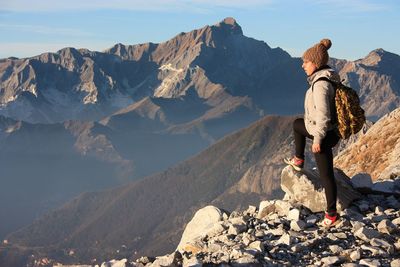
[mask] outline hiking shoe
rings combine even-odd
[[[304,165],[304,160],[302,159],[300,159],[295,156],[296,157],[290,158],[285,158],[284,161],[287,164],[293,167],[295,170],[300,171],[303,169]]]
[[[335,225],[339,222],[339,215],[336,213],[335,215],[331,216],[326,212],[325,211],[325,216],[323,220],[320,222],[320,226],[324,227],[325,228],[329,228]]]

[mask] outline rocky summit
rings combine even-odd
[[[250,206],[245,210],[228,212],[213,206],[207,206],[197,211],[191,221],[187,224],[179,244],[173,253],[158,257],[142,257],[134,261],[126,259],[104,262],[100,266],[144,266],[148,267],[169,266],[324,266],[340,265],[345,266],[400,266],[400,210],[400,197],[393,192],[391,194],[375,191],[375,194],[361,194],[354,189],[355,199],[340,210],[340,220],[332,228],[324,228],[319,223],[324,216],[324,212],[312,212],[309,205],[310,201],[297,201],[291,191],[287,191],[284,200],[273,200],[263,201],[257,206]],[[303,198],[313,199],[321,190],[315,186],[313,192],[308,183],[297,183],[298,190],[306,187],[310,189]],[[292,167],[286,167],[282,174],[288,181],[291,177],[295,183],[300,175],[288,170]],[[350,180],[344,183],[338,183],[338,193],[353,182],[343,174],[341,180]],[[301,179],[307,179],[307,174],[301,174]],[[325,204],[321,200],[320,207]]]

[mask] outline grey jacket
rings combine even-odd
[[[315,144],[320,144],[326,135],[327,131],[334,129],[335,127],[331,121],[332,115],[335,111],[335,92],[332,84],[327,81],[318,81],[314,84],[314,88],[312,88],[312,84],[319,78],[326,77],[331,80],[339,82],[341,77],[331,68],[328,68],[317,71],[307,78],[310,86],[306,93],[304,106],[305,110],[304,118],[306,130],[314,137],[313,142]]]

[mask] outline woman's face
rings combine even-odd
[[[316,69],[317,71],[317,66],[312,62],[307,60],[303,60],[303,62],[302,67],[305,72],[307,75],[308,76],[309,76],[315,72]]]

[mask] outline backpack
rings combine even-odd
[[[337,126],[338,134],[341,139],[348,139],[350,135],[355,134],[361,130],[366,120],[365,114],[364,110],[360,107],[360,101],[357,92],[353,89],[345,85],[341,82],[336,82],[331,80],[326,77],[322,77],[317,79],[314,83],[320,80],[328,81],[332,84],[335,90],[335,101],[336,115],[333,121],[337,121]]]

